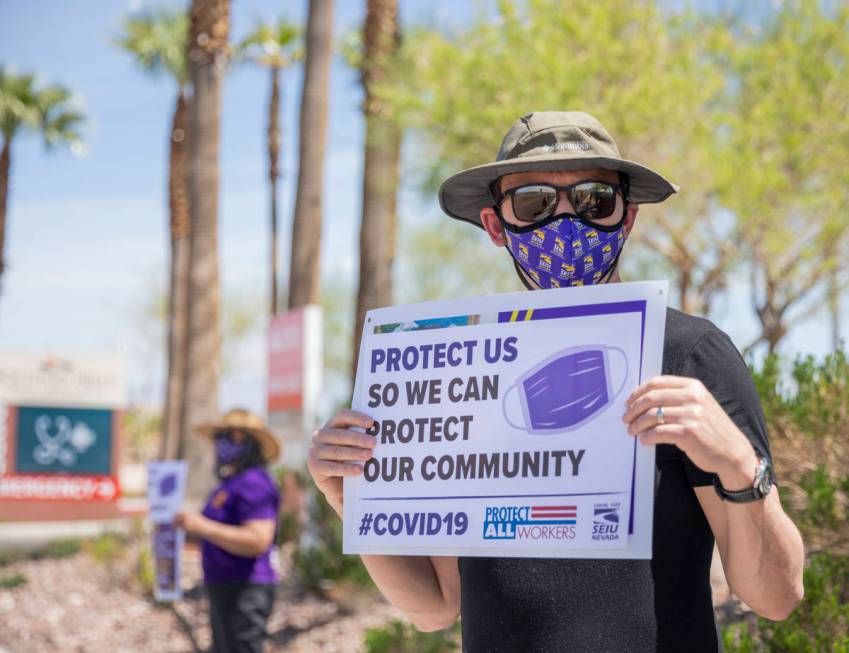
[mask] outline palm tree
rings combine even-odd
[[[271,80],[271,88],[268,111],[267,145],[269,166],[268,171],[270,190],[270,315],[275,315],[278,310],[277,236],[278,226],[277,195],[277,180],[279,176],[278,161],[280,146],[280,78],[283,70],[301,58],[302,51],[298,44],[301,30],[281,17],[275,25],[259,23],[252,32],[239,44],[238,49],[241,56],[269,69]]]
[[[218,412],[218,391],[221,360],[220,289],[217,244],[217,225],[219,178],[219,131],[222,82],[230,55],[228,39],[230,26],[230,0],[192,0],[187,55],[193,94],[189,122],[189,203],[191,215],[190,254],[188,363],[186,371],[185,420],[189,428],[215,417]],[[191,436],[186,443],[185,457],[189,465],[187,495],[192,502],[201,501],[210,488],[211,448]]]
[[[319,274],[322,210],[323,164],[326,137],[330,64],[333,47],[333,0],[310,0],[306,36],[306,58],[300,111],[299,168],[294,215],[288,303],[290,309],[320,302]]]
[[[70,145],[73,152],[82,142],[80,128],[84,118],[83,113],[72,106],[72,93],[64,87],[58,85],[37,89],[32,74],[18,75],[0,67],[0,130],[3,140],[0,150],[0,281],[6,268],[5,251],[5,229],[8,206],[8,194],[11,169],[11,145],[19,130],[26,128],[40,133],[48,150],[63,144]]]
[[[184,450],[182,439],[187,431],[184,413],[185,384],[187,360],[189,253],[190,217],[188,201],[188,119],[189,103],[186,52],[188,33],[188,18],[185,12],[161,12],[125,19],[122,36],[114,43],[134,56],[143,70],[153,75],[167,74],[176,85],[176,100],[170,128],[169,147],[168,197],[171,248],[170,253],[167,335],[167,373],[160,457],[168,459],[180,457]]]
[[[361,78],[365,96],[363,107],[366,123],[364,159],[362,216],[360,234],[360,271],[354,339],[352,379],[356,372],[360,340],[365,313],[372,308],[389,305],[392,301],[392,264],[394,257],[396,222],[395,214],[401,130],[389,114],[388,101],[380,96],[379,85],[386,82],[400,41],[397,0],[368,0],[363,36],[362,58],[360,62]]]

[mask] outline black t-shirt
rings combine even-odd
[[[700,470],[674,445],[657,445],[653,554],[652,560],[611,560],[500,558],[459,558],[463,649],[466,653],[588,653],[663,652],[714,653],[723,650],[713,614],[709,574],[714,538],[692,487],[712,484],[713,475]],[[764,415],[747,366],[728,336],[709,321],[668,308],[664,346],[662,373],[699,378],[761,455],[769,453]]]

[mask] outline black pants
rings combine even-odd
[[[207,585],[210,608],[210,618],[213,640],[212,653],[260,653],[263,649],[262,642],[267,637],[266,624],[273,606],[275,586],[271,584],[259,584],[244,582],[234,582]]]

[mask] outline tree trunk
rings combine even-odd
[[[270,246],[270,294],[270,313],[272,317],[278,312],[278,274],[277,270],[278,246],[277,182],[279,175],[278,162],[280,143],[280,126],[279,122],[280,100],[280,67],[270,66],[272,88],[269,106],[268,129],[267,137],[268,141],[271,225]]]
[[[167,349],[168,363],[160,456],[163,460],[181,457],[183,451],[182,435],[186,432],[184,416],[184,402],[187,362],[188,305],[189,289],[189,252],[190,220],[188,188],[188,104],[185,91],[182,87],[178,95],[170,136],[169,179],[169,202],[171,250]]]
[[[836,353],[841,348],[840,337],[840,286],[838,278],[838,267],[833,267],[829,274],[827,294],[828,298],[828,307],[830,318],[830,322],[832,341],[832,351]]]
[[[8,201],[9,178],[10,172],[10,159],[11,137],[4,136],[2,148],[0,151],[0,290],[2,287],[2,278],[6,267],[5,258],[5,232]]]
[[[212,486],[212,446],[191,431],[198,425],[215,418],[218,413],[221,332],[220,323],[220,298],[217,239],[219,133],[221,88],[228,55],[229,0],[192,0],[188,56],[190,76],[194,94],[190,114],[190,131],[189,192],[191,216],[189,294],[189,332],[187,377],[185,402],[186,446],[185,457],[189,464],[187,497],[192,504],[200,503]]]
[[[691,314],[692,308],[691,298],[692,274],[690,269],[679,267],[678,272],[679,304],[681,311],[687,314]]]
[[[392,266],[395,244],[395,215],[400,143],[400,133],[397,125],[388,114],[386,102],[375,94],[375,87],[385,79],[393,57],[397,52],[399,39],[397,0],[368,0],[364,34],[364,54],[362,68],[362,80],[365,98],[363,107],[366,123],[364,158],[362,217],[360,233],[360,270],[354,339],[352,379],[355,375],[364,318],[367,310],[392,304]]]
[[[329,77],[333,43],[333,0],[310,0],[306,37],[306,55],[300,117],[299,170],[294,215],[288,304],[291,309],[320,301],[320,259],[322,208],[323,164],[328,112]]]

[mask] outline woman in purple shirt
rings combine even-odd
[[[215,447],[215,471],[220,483],[211,493],[202,513],[180,513],[174,523],[202,540],[202,560],[205,583],[209,598],[214,653],[252,653],[261,651],[266,634],[266,624],[273,605],[276,574],[270,559],[275,536],[280,492],[266,469],[267,464],[277,459],[280,450],[277,441],[259,417],[244,409],[233,409],[216,421],[197,428],[198,433],[211,439]]]

